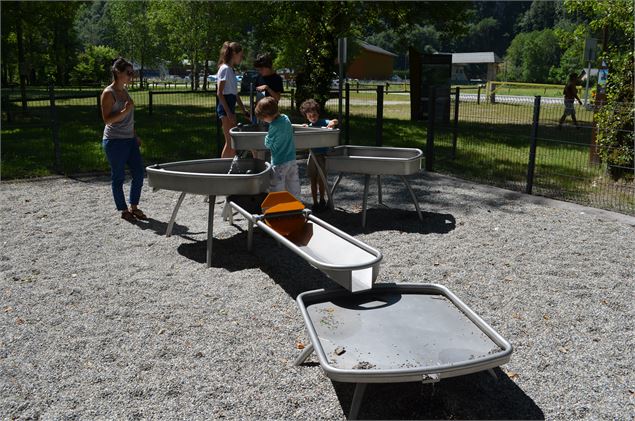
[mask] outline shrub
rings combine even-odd
[[[633,100],[634,73],[633,69],[634,63],[633,50],[624,54],[616,56],[608,60],[609,73],[606,90],[607,94],[606,105],[600,109],[596,116],[598,131],[597,139],[599,156],[607,163],[609,172],[613,179],[625,178],[632,178],[635,164],[634,129],[634,118],[635,108]]]

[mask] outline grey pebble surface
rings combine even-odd
[[[254,252],[246,252],[246,221],[236,216],[234,227],[221,219],[221,205],[216,206],[213,267],[205,267],[207,205],[201,196],[186,196],[170,238],[163,236],[178,193],[144,187],[141,207],[151,219],[131,224],[121,219],[113,204],[108,177],[88,176],[1,183],[0,313],[0,418],[212,419],[225,418],[270,419],[345,419],[350,406],[354,385],[329,381],[312,355],[304,366],[293,367],[297,343],[308,344],[304,323],[294,300],[300,292],[337,285],[264,234],[256,233]],[[376,187],[371,185],[367,229],[361,228],[362,177],[345,176],[336,195],[336,211],[319,216],[379,250],[384,256],[377,282],[439,283],[450,289],[515,347],[510,362],[497,370],[498,382],[485,373],[443,380],[435,385],[412,383],[370,385],[359,415],[364,418],[483,419],[633,419],[635,415],[633,305],[635,218],[517,194],[430,173],[411,178],[425,217],[420,223],[400,179],[384,176],[383,197],[390,210],[376,205]],[[303,195],[308,200],[308,187],[303,179]]]

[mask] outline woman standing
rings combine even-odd
[[[235,151],[231,146],[230,129],[236,126],[237,122],[235,114],[236,103],[238,102],[244,114],[248,115],[247,111],[238,94],[238,89],[236,76],[233,67],[241,63],[243,56],[242,47],[236,42],[231,42],[227,41],[222,46],[218,63],[219,67],[217,75],[217,94],[219,101],[217,108],[217,115],[221,120],[225,140],[225,144],[221,156],[223,158],[230,158],[235,155]]]
[[[137,136],[134,126],[134,104],[125,87],[131,82],[134,73],[132,64],[121,58],[114,60],[111,70],[113,75],[113,82],[101,93],[101,112],[105,125],[102,144],[111,168],[112,191],[117,210],[121,211],[121,217],[130,223],[138,219],[147,220],[146,216],[138,207],[143,184],[144,166],[139,147],[142,140]],[[129,200],[130,208],[126,203],[123,188],[123,184],[125,180],[125,166],[129,167],[132,178]]]

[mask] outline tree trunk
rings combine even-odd
[[[143,90],[144,84],[144,59],[142,54],[141,61],[139,72],[139,78],[140,82],[139,89],[142,90]]]
[[[25,113],[27,111],[26,90],[26,78],[27,72],[26,67],[24,50],[23,45],[23,37],[22,20],[21,5],[19,1],[16,4],[17,11],[16,26],[16,31],[17,39],[19,71],[20,79],[20,88],[22,103],[22,108]]]
[[[199,86],[198,73],[197,58],[198,60],[197,53],[195,50],[193,57],[192,68],[192,72],[193,90],[198,90]]]
[[[209,60],[207,59],[205,59],[204,64],[205,62],[204,69],[203,89],[203,90],[207,91],[208,89],[208,85],[209,65]]]

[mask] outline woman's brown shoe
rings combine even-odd
[[[140,220],[146,220],[148,219],[146,215],[145,215],[143,211],[137,208],[130,211],[134,217],[135,217]]]
[[[121,218],[129,222],[133,222],[136,220],[135,215],[131,212],[127,210],[126,210],[121,213]]]

